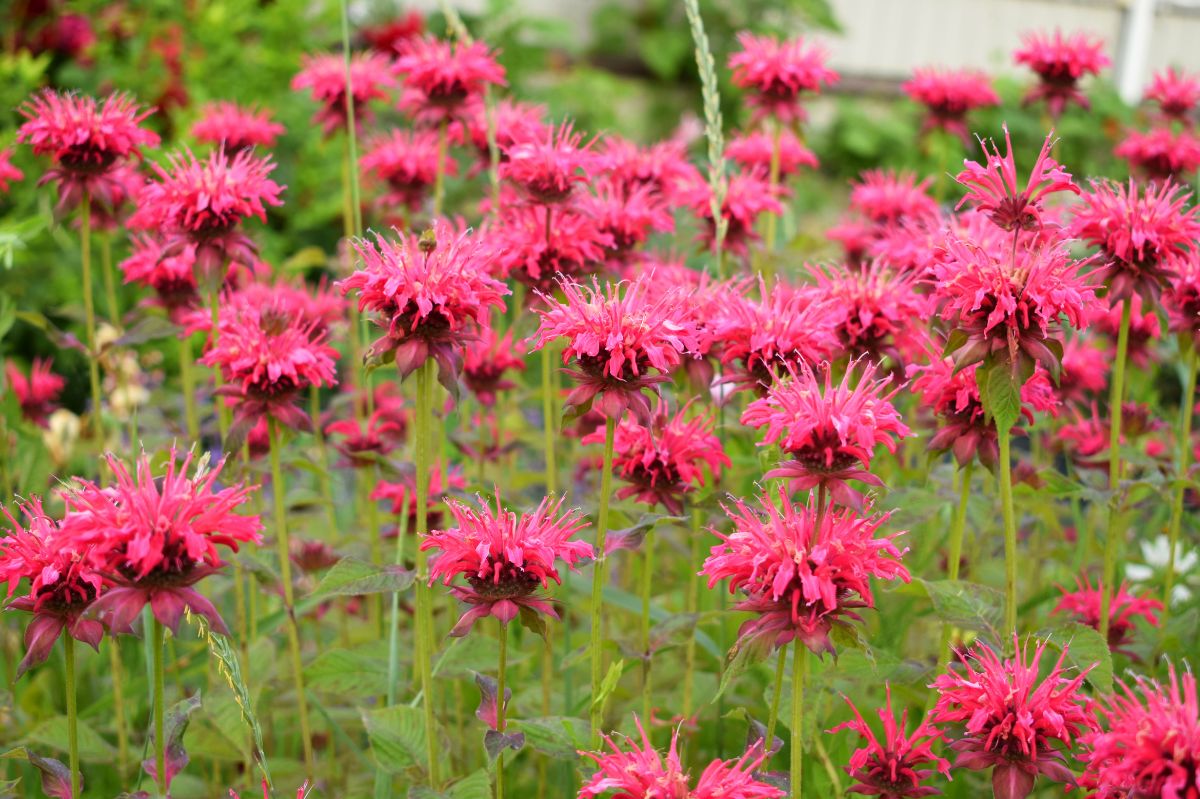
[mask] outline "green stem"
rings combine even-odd
[[[76,797],[80,796],[81,783],[79,766],[76,682],[76,666],[75,641],[67,631],[63,634],[65,662],[65,693],[68,724],[68,740],[71,796]]]
[[[284,597],[291,665],[302,739],[306,772],[306,777],[311,780],[315,775],[315,762],[302,664],[298,621],[294,609],[294,595],[291,570],[289,537],[286,514],[286,492],[280,457],[281,439],[278,424],[273,418],[268,423],[270,465],[272,478],[273,510],[276,528],[276,541]]]
[[[767,721],[766,733],[763,744],[765,752],[770,752],[774,742],[785,671],[787,647],[785,645],[779,647],[777,658],[776,669],[771,703],[769,709],[769,713]]]
[[[102,275],[105,289],[107,310],[110,321],[114,326],[118,326],[120,322],[120,311],[114,279],[112,259],[111,235],[101,235],[101,257]]]
[[[802,792],[803,743],[802,729],[805,682],[807,667],[807,651],[797,638],[793,643],[793,677],[791,715],[790,785],[792,799],[800,799]]]
[[[603,660],[601,616],[607,559],[605,551],[609,511],[609,503],[612,486],[612,468],[616,420],[610,417],[605,421],[605,438],[601,481],[590,612],[591,620],[591,638],[590,642],[591,674],[590,737],[593,749],[598,748],[600,743],[599,732],[603,704],[598,701],[603,676]]]
[[[165,683],[164,664],[165,628],[156,617],[153,622],[153,635],[151,652],[153,668],[153,716],[155,749],[156,781],[160,797],[167,797],[167,784],[165,754],[166,745],[164,723]]]
[[[497,727],[499,732],[503,733],[506,728],[506,703],[505,699],[508,638],[507,624],[499,620],[499,655],[497,689]],[[496,760],[496,799],[503,799],[504,791],[504,755],[502,750]]]
[[[399,675],[399,649],[400,603],[399,592],[393,592],[391,599],[389,631],[389,644],[387,706],[395,705],[398,691]],[[406,541],[408,534],[408,523],[409,515],[406,509],[399,514],[397,539],[395,552],[394,565],[402,567],[404,562]]]
[[[1176,485],[1174,489],[1171,514],[1168,530],[1169,551],[1164,584],[1162,619],[1159,627],[1164,630],[1170,614],[1172,592],[1176,576],[1176,551],[1181,530],[1185,480],[1188,471],[1191,449],[1191,436],[1198,366],[1197,350],[1193,343],[1180,336],[1181,345],[1186,341],[1185,376],[1180,411],[1178,444],[1179,448],[1176,472]]]
[[[1110,392],[1109,485],[1108,523],[1106,533],[1101,594],[1100,623],[1099,633],[1107,640],[1109,627],[1111,602],[1114,591],[1115,574],[1118,546],[1124,534],[1117,495],[1121,474],[1120,448],[1125,377],[1132,304],[1130,298],[1122,300],[1122,313],[1118,336],[1116,357]]]
[[[118,639],[114,636],[109,638],[110,666],[113,690],[114,710],[114,719],[118,741],[118,765],[119,773],[123,778],[126,772],[129,754],[128,741],[128,733],[124,703],[123,666]]]
[[[189,443],[199,441],[199,427],[195,396],[195,378],[193,374],[192,367],[195,360],[190,336],[185,335],[179,339],[179,349],[180,375],[184,397],[185,425]]]
[[[783,123],[776,119],[773,124],[772,139],[772,149],[769,167],[769,187],[771,196],[775,195],[780,179],[781,146],[783,127]],[[775,213],[767,213],[766,230],[764,240],[764,251],[769,254],[774,251],[777,227],[779,218]]]
[[[352,89],[350,35],[348,4],[347,0],[340,0],[341,33],[345,78],[347,153],[350,167],[348,176],[352,211],[350,218],[353,223],[353,235],[359,235],[362,229],[361,206],[358,173],[357,134],[355,118],[355,101]]]
[[[1004,529],[1005,569],[1005,630],[1012,634],[1017,627],[1017,532],[1012,492],[1011,471],[1011,430],[998,425],[1000,499],[1001,499]]]
[[[685,602],[685,614],[696,614],[698,610],[699,588],[700,578],[698,573],[701,559],[701,542],[700,537],[702,521],[702,511],[694,506],[691,511],[691,527],[689,545],[689,558],[687,563],[688,575],[687,592]],[[696,647],[695,626],[686,644],[685,657],[685,668],[682,705],[682,716],[686,720],[691,718],[694,690],[694,677],[696,657]]]
[[[418,547],[416,558],[415,594],[416,602],[416,635],[419,643],[418,666],[427,741],[427,767],[431,785],[438,787],[439,758],[434,713],[433,683],[431,662],[433,654],[431,598],[429,582],[428,551]],[[428,359],[417,370],[417,403],[414,422],[415,434],[415,479],[417,535],[421,541],[428,532],[427,507],[430,469],[431,407],[430,385],[433,380],[434,359]]]
[[[437,147],[437,160],[435,166],[435,179],[432,210],[432,215],[435,220],[441,213],[444,194],[446,152],[447,148],[447,122],[444,118],[439,125]]]
[[[81,206],[81,245],[82,279],[84,286],[85,319],[89,368],[89,378],[92,402],[91,421],[93,437],[100,447],[104,448],[104,440],[102,418],[102,399],[99,366],[99,354],[97,350],[93,278],[91,263],[91,203],[90,194],[86,189],[83,194]]]
[[[320,481],[322,498],[326,508],[326,517],[330,532],[338,529],[335,509],[333,488],[328,453],[328,447],[321,422],[321,412],[320,387],[313,383],[310,387],[309,400],[309,414],[312,421],[314,438],[317,445],[318,462],[321,469]]]
[[[652,698],[651,684],[650,617],[651,594],[654,564],[654,539],[653,532],[648,530],[642,546],[643,552],[641,582],[641,602],[640,641],[643,660],[642,667],[642,717],[649,723],[652,718],[651,713]]]
[[[209,346],[214,349],[217,345],[220,335],[219,325],[220,321],[219,301],[221,288],[219,282],[217,286],[211,293],[209,299],[210,321],[210,335]],[[223,398],[218,394],[214,393],[213,400],[215,407],[221,446],[224,447],[228,432],[230,423],[229,411]],[[215,386],[218,390],[224,385],[224,379],[220,366],[213,366]]]
[[[950,549],[948,559],[947,579],[956,582],[959,578],[968,502],[970,494],[972,472],[975,461],[971,460],[959,471],[960,487],[958,504],[955,509],[950,536]],[[948,662],[950,657],[951,625],[944,622],[942,629],[940,652],[938,667]]]
[[[548,344],[541,351],[543,420],[546,494],[552,496],[557,493],[556,438],[556,426],[554,416],[554,394],[552,388],[553,355]]]

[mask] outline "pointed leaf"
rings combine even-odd
[[[749,666],[763,661],[770,652],[770,645],[769,640],[762,638],[743,638],[737,642],[727,655],[717,692],[709,702],[715,703],[737,680],[746,670]]]
[[[164,715],[165,761],[164,765],[166,773],[165,780],[168,787],[173,779],[190,761],[182,740],[192,715],[201,705],[200,692],[177,703],[168,709]],[[156,755],[143,760],[142,767],[151,778],[157,780],[157,768]],[[152,729],[150,736],[151,741],[150,752],[157,752]]]
[[[392,774],[400,774],[414,768],[423,768],[425,764],[426,748],[426,732],[421,709],[403,704],[380,709],[360,711],[368,735],[371,751],[377,765]]]
[[[413,573],[398,566],[380,566],[355,558],[343,558],[332,566],[308,599],[321,599],[334,596],[355,596],[379,593],[387,593],[406,590],[413,582]]]
[[[520,732],[511,733],[490,729],[484,734],[484,746],[490,761],[495,761],[506,748],[518,752],[525,744],[525,735]]]

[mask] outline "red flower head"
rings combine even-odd
[[[16,669],[18,679],[28,668],[46,661],[54,643],[64,631],[73,638],[97,648],[103,633],[102,627],[98,622],[80,617],[104,589],[103,577],[88,562],[89,549],[63,534],[58,523],[46,516],[39,498],[18,505],[24,520],[24,525],[11,515],[5,506],[0,509],[11,530],[0,539],[0,582],[7,583],[7,598],[12,599],[22,579],[29,579],[28,593],[5,606],[35,614],[25,631],[26,654]]]
[[[446,153],[440,153],[437,134],[427,130],[393,130],[369,143],[360,160],[360,166],[364,175],[381,181],[388,189],[380,199],[381,208],[387,209],[402,206],[412,211],[417,210],[436,181],[438,160],[440,155],[444,174],[457,175],[457,163]]]
[[[603,290],[595,279],[592,288],[562,279],[561,286],[565,303],[539,292],[544,304],[534,310],[541,317],[533,348],[537,351],[555,339],[564,339],[563,363],[572,363],[576,369],[569,371],[578,384],[565,401],[566,408],[587,410],[598,396],[597,410],[617,422],[628,408],[643,424],[650,420],[651,408],[643,389],[669,380],[668,374],[699,346],[694,329],[688,324],[684,292],[677,289],[650,300],[647,279],[639,278],[627,283],[606,284]]]
[[[614,799],[782,799],[787,795],[780,789],[758,780],[754,775],[766,759],[760,745],[753,747],[736,760],[714,760],[707,766],[693,789],[689,789],[689,777],[682,764],[678,751],[678,730],[673,734],[670,748],[665,758],[654,748],[636,715],[634,720],[641,738],[641,745],[632,739],[625,739],[626,752],[610,736],[601,736],[611,752],[579,752],[595,763],[597,770],[579,792],[578,799],[590,799],[611,793]]]
[[[520,342],[513,344],[511,327],[501,338],[492,326],[484,326],[479,338],[468,343],[465,350],[463,381],[484,407],[494,407],[498,392],[513,389],[517,385],[505,376],[509,371],[525,371],[524,346]]]
[[[1077,468],[1103,470],[1108,468],[1108,452],[1111,432],[1111,419],[1100,414],[1097,403],[1093,401],[1088,414],[1076,407],[1071,408],[1075,421],[1064,425],[1060,428],[1054,440],[1069,456]],[[1154,417],[1148,405],[1125,401],[1122,406],[1121,429],[1119,439],[1121,447],[1163,428],[1163,423]],[[1146,443],[1146,449],[1151,450],[1152,440]]]
[[[406,433],[405,419],[390,408],[379,408],[364,420],[349,418],[334,421],[325,426],[325,433],[333,446],[343,457],[343,466],[354,467],[370,467],[378,463],[378,459],[392,452],[403,443]]]
[[[1170,67],[1154,74],[1149,87],[1145,91],[1144,96],[1146,100],[1157,104],[1163,116],[1169,119],[1191,124],[1190,116],[1200,101],[1200,78]]]
[[[917,221],[938,217],[937,202],[927,194],[933,179],[927,178],[918,182],[914,174],[907,172],[898,173],[881,170],[869,170],[862,173],[860,181],[853,186],[850,199],[850,207],[877,226],[895,225],[907,221]]]
[[[1188,130],[1173,131],[1168,127],[1159,127],[1145,133],[1138,131],[1128,131],[1124,140],[1113,150],[1116,155],[1127,160],[1132,168],[1141,172],[1148,179],[1158,181],[1171,179],[1181,182],[1187,182],[1200,165],[1200,140]]]
[[[831,85],[839,80],[839,74],[825,65],[829,54],[820,46],[807,47],[802,38],[781,41],[769,36],[757,36],[748,32],[742,32],[737,35],[741,49],[728,58],[734,84],[750,93],[749,103],[755,110],[755,117],[773,116],[782,121],[803,120],[804,114],[799,102],[804,93],[818,94],[824,85]]]
[[[940,693],[931,720],[942,724],[965,723],[964,735],[950,745],[958,754],[954,767],[978,770],[991,768],[995,799],[1024,799],[1032,792],[1038,774],[1056,782],[1074,784],[1075,776],[1063,761],[1079,736],[1095,729],[1092,703],[1081,689],[1087,671],[1068,678],[1064,668],[1067,647],[1044,679],[1039,678],[1040,660],[1048,644],[1038,641],[1031,659],[1014,634],[1015,656],[1003,661],[993,649],[981,644],[959,656],[964,673],[952,669],[936,678],[932,686]]]
[[[261,543],[259,517],[238,515],[237,508],[248,501],[251,489],[238,485],[217,489],[222,463],[210,469],[205,457],[198,462],[194,475],[188,473],[193,461],[191,453],[180,464],[173,448],[162,476],[155,475],[149,456],[143,454],[137,461],[135,476],[116,456],[107,455],[107,462],[116,482],[105,488],[84,480],[66,495],[67,514],[62,523],[62,533],[82,547],[90,547],[90,560],[95,569],[116,582],[89,609],[113,634],[129,633],[143,606],[149,604],[156,619],[177,634],[185,608],[208,619],[215,630],[230,635],[214,606],[191,586],[223,565],[218,549],[221,545],[236,552],[240,543]]]
[[[501,164],[500,175],[521,189],[534,204],[545,205],[561,203],[570,198],[577,184],[588,183],[597,164],[597,158],[591,149],[595,139],[584,143],[582,135],[574,132],[572,123],[568,121],[557,128],[550,127],[538,138],[514,142],[506,151],[506,160]]]
[[[312,420],[295,404],[299,394],[312,385],[325,386],[336,384],[335,361],[339,354],[327,343],[327,333],[317,329],[316,323],[303,319],[285,297],[244,295],[236,293],[226,298],[219,321],[219,337],[201,360],[205,365],[219,367],[227,384],[220,391],[236,401],[235,421],[230,433],[230,446],[235,450],[260,417],[271,417],[290,428],[309,429]]]
[[[775,157],[775,136],[763,131],[755,131],[747,133],[740,133],[728,142],[724,155],[748,171],[755,171],[763,175],[769,175],[772,162]],[[801,143],[800,139],[791,131],[785,128],[780,130],[778,143],[779,147],[777,168],[779,177],[785,179],[799,173],[802,168],[816,169],[819,165],[816,155]]]
[[[1059,358],[1052,346],[1063,319],[1076,329],[1086,326],[1089,308],[1095,301],[1095,286],[1088,282],[1092,273],[1080,275],[1080,263],[1072,259],[1065,244],[1049,245],[1028,251],[1007,253],[952,239],[946,242],[946,261],[935,264],[936,294],[942,304],[943,317],[949,326],[965,333],[965,345],[956,357],[958,368],[993,357],[1014,366],[1040,362],[1053,373],[1058,370]]]
[[[37,425],[45,427],[51,413],[59,407],[58,399],[65,385],[65,379],[52,371],[52,362],[35,357],[27,377],[13,360],[5,360],[5,378],[11,391],[16,396],[23,418]]]
[[[804,360],[796,367],[789,364],[789,377],[775,382],[765,396],[750,403],[742,415],[741,422],[755,429],[767,428],[761,446],[775,445],[792,458],[767,474],[766,478],[790,478],[794,489],[828,488],[834,500],[845,505],[861,507],[861,497],[846,484],[854,479],[872,485],[882,485],[880,479],[869,473],[870,462],[878,444],[895,453],[897,439],[912,435],[891,402],[900,387],[887,391],[892,376],[876,378],[877,366],[867,361],[853,386],[851,378],[861,360],[850,363],[841,382],[835,386],[827,370],[822,381]]]
[[[410,10],[403,15],[362,28],[361,32],[364,40],[374,51],[386,56],[394,56],[401,52],[409,41],[421,36],[425,29],[425,21],[420,11]]]
[[[926,68],[916,70],[910,80],[901,85],[901,89],[913,100],[925,106],[927,113],[922,125],[922,132],[941,129],[959,137],[965,146],[969,146],[970,140],[965,118],[970,111],[982,107],[999,105],[1000,99],[992,87],[990,78],[986,74],[971,70],[943,70]]]
[[[1109,614],[1108,644],[1112,651],[1121,653],[1132,659],[1139,659],[1128,649],[1135,630],[1135,618],[1140,616],[1151,626],[1158,626],[1158,613],[1163,610],[1163,603],[1147,596],[1135,596],[1129,593],[1126,584],[1122,584],[1111,598]],[[1056,614],[1062,613],[1070,615],[1080,622],[1096,629],[1100,629],[1103,583],[1093,587],[1086,576],[1077,579],[1076,591],[1069,591],[1059,585],[1062,597],[1051,613]]]
[[[484,165],[490,164],[490,152],[488,138],[489,123],[493,128],[496,144],[501,162],[507,159],[508,150],[519,142],[542,140],[548,136],[549,127],[545,121],[545,110],[542,106],[529,104],[504,97],[492,105],[490,124],[488,117],[488,106],[482,102],[475,102],[470,105],[464,122],[468,139]]]
[[[613,260],[624,259],[634,249],[645,242],[653,232],[669,232],[674,230],[674,220],[663,198],[655,193],[646,185],[626,193],[609,181],[603,181],[596,186],[596,195],[581,203],[580,213],[594,217],[601,232],[613,240]]]
[[[450,42],[428,36],[409,41],[393,67],[402,77],[406,92],[401,102],[402,107],[413,111],[419,118],[437,120],[453,116],[469,101],[480,98],[487,85],[505,86],[505,72],[483,42]]]
[[[714,532],[722,542],[714,546],[702,569],[710,588],[727,578],[731,594],[740,589],[749,597],[735,608],[757,614],[744,624],[738,638],[765,638],[779,648],[797,638],[814,653],[835,652],[829,635],[834,626],[847,626],[860,618],[855,609],[874,606],[870,578],[911,580],[908,572],[899,560],[904,554],[893,541],[900,533],[874,537],[890,515],[862,516],[849,508],[831,507],[819,513],[815,492],[810,495],[806,506],[794,505],[783,486],[775,497],[766,492],[758,499],[759,509],[753,509],[739,498],[732,509],[723,506],[735,529],[729,536]]]
[[[845,729],[858,733],[864,740],[864,745],[852,754],[846,772],[857,781],[847,792],[875,796],[881,799],[908,799],[942,794],[940,790],[921,784],[934,775],[935,769],[949,780],[950,776],[950,763],[933,752],[932,745],[942,737],[941,730],[924,718],[910,734],[906,732],[908,710],[903,710],[898,721],[892,708],[890,684],[886,688],[886,705],[876,711],[883,725],[883,742],[878,739],[859,711],[849,699],[844,699],[854,715],[853,719],[828,731],[832,734]]]
[[[394,515],[407,517],[404,528],[410,536],[416,533],[417,501],[415,475],[411,470],[402,474],[399,481],[379,481],[369,497],[373,500],[391,502],[390,512]],[[435,529],[442,524],[442,506],[451,492],[465,489],[466,481],[460,468],[452,465],[443,477],[442,467],[435,465],[430,471],[426,502],[427,523],[430,529]],[[385,537],[393,537],[400,532],[394,527]]]
[[[683,499],[685,495],[704,486],[706,469],[717,480],[722,467],[729,468],[732,464],[725,454],[720,440],[713,432],[713,419],[711,415],[690,413],[690,403],[673,416],[669,415],[661,401],[648,427],[631,417],[624,417],[616,428],[614,440],[614,473],[629,484],[616,491],[617,499],[633,498],[652,507],[661,503],[670,513],[679,514],[683,512]],[[582,444],[603,443],[605,432],[599,428],[581,439]]]
[[[116,93],[98,102],[93,97],[59,93],[46,88],[25,102],[17,111],[26,119],[17,132],[17,142],[30,143],[35,154],[50,156],[54,166],[39,180],[39,185],[53,180],[59,183],[59,207],[72,206],[80,202],[85,192],[95,201],[110,207],[116,204],[110,198],[113,191],[112,172],[120,164],[139,159],[141,148],[157,146],[160,137],[139,125],[153,113],[153,109],[143,109],[128,95]]]
[[[243,107],[228,101],[220,101],[203,107],[199,120],[192,127],[192,136],[198,141],[215,145],[232,154],[242,150],[257,147],[268,149],[274,148],[277,138],[285,132],[284,126],[273,121],[270,111]]]
[[[917,274],[898,272],[882,261],[874,261],[860,269],[842,265],[811,269],[819,288],[844,309],[839,315],[838,335],[842,350],[854,358],[865,355],[874,361],[881,361],[885,356],[898,366],[904,359],[903,353],[915,351],[927,336],[925,326],[932,310],[929,298],[917,292],[919,281]]]
[[[257,158],[248,150],[231,156],[222,150],[213,151],[203,162],[186,150],[169,158],[169,171],[154,165],[158,180],[147,184],[137,199],[138,209],[129,220],[129,225],[136,229],[159,231],[164,237],[165,254],[173,255],[185,250],[194,255],[196,265],[208,280],[221,275],[228,262],[252,263],[257,251],[256,246],[239,228],[242,221],[252,216],[266,222],[266,206],[282,205],[279,195],[283,188],[268,177],[275,167],[269,158]]]
[[[876,239],[877,231],[875,226],[852,216],[845,216],[836,224],[825,231],[826,238],[840,245],[845,259],[850,266],[860,265],[867,257]]]
[[[1036,32],[1023,36],[1023,47],[1014,53],[1015,63],[1026,65],[1040,77],[1040,83],[1026,94],[1023,102],[1027,104],[1044,100],[1051,115],[1058,118],[1068,103],[1073,102],[1085,109],[1091,108],[1088,99],[1077,87],[1078,81],[1088,75],[1095,75],[1110,64],[1102,42],[1085,33],[1076,33],[1066,36],[1057,30],[1051,35]]]
[[[479,496],[479,510],[455,500],[448,500],[447,507],[457,526],[447,530],[432,532],[421,544],[421,550],[436,549],[441,551],[430,564],[430,584],[440,578],[445,586],[461,574],[470,587],[454,586],[455,595],[471,606],[454,627],[450,635],[462,636],[468,633],[476,620],[491,615],[506,625],[522,613],[543,613],[558,619],[554,606],[544,598],[533,594],[539,588],[548,588],[550,580],[562,583],[554,564],[559,558],[572,570],[576,563],[593,556],[591,544],[570,538],[587,525],[580,512],[574,508],[560,514],[563,498],[556,501],[547,496],[533,513],[519,515],[503,508],[497,491],[495,508]]]
[[[302,69],[292,80],[291,87],[293,91],[308,89],[313,99],[321,105],[313,120],[321,125],[327,136],[347,126],[346,68],[343,55],[330,55],[306,56],[302,59]],[[370,101],[388,97],[387,89],[395,84],[390,59],[376,52],[354,54],[350,64],[350,79],[356,127],[371,119]]]
[[[10,148],[0,149],[0,194],[5,194],[9,192],[10,188],[10,183],[18,182],[24,179],[24,173],[11,163],[12,151]]]
[[[134,283],[146,286],[154,292],[155,297],[150,304],[163,308],[172,322],[181,326],[186,324],[191,313],[200,307],[201,303],[194,271],[194,255],[186,250],[170,256],[165,256],[162,243],[148,235],[133,236],[131,254],[119,264],[126,284]]]
[[[1166,285],[1172,259],[1177,255],[1195,250],[1195,241],[1200,235],[1200,223],[1195,208],[1187,205],[1191,195],[1183,186],[1170,182],[1139,185],[1132,180],[1127,185],[1106,182],[1093,184],[1091,191],[1082,194],[1083,201],[1076,209],[1070,233],[1099,248],[1105,267],[1104,279],[1109,286],[1111,297],[1123,299],[1137,293],[1150,300],[1157,300],[1160,291]]]
[[[674,138],[662,141],[644,148],[615,135],[609,135],[604,138],[598,162],[610,181],[628,194],[642,186],[647,186],[653,192],[661,196],[672,206],[679,204],[679,193],[702,179],[698,170],[688,159],[686,142]]]
[[[238,300],[247,304],[262,306],[274,305],[296,319],[298,324],[312,327],[314,338],[331,333],[334,326],[346,319],[347,304],[343,295],[331,287],[323,276],[315,286],[308,285],[302,279],[286,282],[267,283],[256,280],[238,288]]]
[[[840,347],[837,335],[841,321],[839,307],[830,297],[810,286],[798,287],[777,280],[768,293],[765,282],[760,276],[758,285],[761,301],[731,293],[718,307],[704,330],[705,342],[719,350],[720,361],[727,367],[725,381],[738,389],[752,389],[762,395],[789,366],[798,362],[816,363],[833,357]]]
[[[468,232],[456,233],[446,222],[440,222],[420,236],[397,233],[399,240],[393,241],[377,235],[374,243],[361,238],[353,244],[364,266],[339,284],[344,292],[359,291],[358,309],[376,312],[378,324],[386,328],[386,334],[373,343],[368,356],[384,362],[394,361],[402,376],[408,376],[432,356],[438,364],[439,381],[456,394],[464,343],[475,337],[479,328],[487,325],[491,306],[503,308],[503,297],[509,290],[489,275],[492,253],[481,238]]]
[[[1094,342],[1075,335],[1065,343],[1060,376],[1057,391],[1063,403],[1080,403],[1085,405],[1103,395],[1108,385],[1108,372],[1112,363],[1109,354]]]
[[[548,207],[543,211],[533,206],[522,204],[505,208],[499,222],[487,232],[492,243],[499,274],[512,278],[538,291],[550,292],[559,279],[577,279],[595,272],[604,262],[614,243],[612,236],[600,228],[597,218],[581,209],[562,207],[553,212]]]
[[[1094,790],[1096,799],[1139,799],[1143,797],[1160,797],[1164,799],[1192,799],[1200,794],[1200,713],[1195,677],[1189,672],[1178,674],[1170,664],[1167,685],[1138,676],[1132,688],[1123,682],[1119,691],[1106,699],[1099,713],[1106,722],[1107,729],[1095,729],[1083,737],[1085,769],[1081,784]]]
[[[1194,250],[1171,260],[1171,269],[1169,279],[1169,289],[1165,297],[1170,324],[1170,329],[1178,335],[1192,337],[1194,346],[1200,347],[1200,254]]]
[[[1006,153],[1002,158],[994,142],[990,153],[986,141],[979,139],[988,163],[984,166],[967,160],[964,169],[955,180],[967,188],[968,192],[955,208],[968,204],[988,215],[992,222],[1005,231],[1036,230],[1043,226],[1043,202],[1047,196],[1062,191],[1081,193],[1069,174],[1049,155],[1052,144],[1052,134],[1047,136],[1024,189],[1019,188],[1010,135],[1005,124]]]
[[[731,252],[744,256],[748,251],[749,244],[760,237],[754,228],[758,217],[763,213],[781,214],[784,210],[777,197],[782,189],[778,186],[772,187],[764,174],[754,171],[735,173],[729,178],[721,214],[727,225],[724,246]],[[694,212],[704,227],[701,239],[711,246],[715,246],[716,230],[712,206],[712,192],[708,183],[702,180],[692,183],[681,195],[682,202]]]

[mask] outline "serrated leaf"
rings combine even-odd
[[[995,640],[1001,640],[998,633],[1003,615],[1004,595],[995,589],[970,582],[945,580],[929,581],[918,579],[919,584],[923,586],[933,606],[935,618],[949,624],[989,635]]]
[[[608,699],[617,687],[625,665],[625,660],[621,659],[611,664],[601,683],[598,695],[592,698],[591,709],[602,712]]]
[[[361,711],[362,720],[367,733],[371,751],[377,765],[392,774],[400,774],[414,768],[424,768],[427,738],[421,708],[397,705],[381,709]]]
[[[80,760],[88,762],[111,762],[116,755],[116,749],[85,721],[77,720],[78,749]],[[37,743],[60,752],[68,752],[68,722],[66,716],[53,716],[40,723],[24,737],[26,741]]]
[[[1113,664],[1111,652],[1105,640],[1098,631],[1087,625],[1075,622],[1060,625],[1040,633],[1038,637],[1044,638],[1053,646],[1066,652],[1066,661],[1081,671],[1089,669],[1086,679],[1098,693],[1106,695],[1113,693]]]
[[[714,704],[744,672],[752,665],[764,661],[770,651],[770,642],[765,638],[751,638],[738,641],[730,651],[721,674],[720,684],[716,693],[709,702]]]
[[[490,778],[485,771],[480,770],[475,772],[452,785],[444,791],[437,791],[427,786],[415,786],[408,791],[408,799],[492,799],[492,788]]]
[[[1020,385],[1012,371],[1003,364],[992,364],[978,368],[976,377],[985,409],[993,419],[998,429],[1003,432],[1011,429],[1019,420],[1021,413]]]
[[[332,649],[321,653],[305,667],[304,672],[309,689],[356,696],[380,695],[386,692],[387,666],[384,660],[359,651]]]
[[[527,744],[537,751],[555,758],[574,758],[578,750],[585,748],[588,742],[589,731],[587,722],[579,718],[558,716],[517,720],[511,723],[510,727],[525,733]]]
[[[313,599],[322,599],[335,596],[355,596],[379,593],[387,593],[406,590],[413,582],[413,573],[398,566],[380,566],[355,558],[343,558],[332,566],[308,598]]]

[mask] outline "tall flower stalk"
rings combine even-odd
[[[1122,417],[1132,306],[1131,298],[1124,298],[1122,302],[1121,318],[1118,335],[1113,374],[1110,388],[1109,411],[1110,420],[1108,482],[1110,495],[1108,503],[1107,526],[1104,553],[1100,616],[1099,624],[1100,634],[1107,640],[1110,622],[1109,609],[1113,599],[1116,565],[1120,543],[1124,536],[1122,525],[1121,504],[1118,492],[1121,476],[1121,458],[1120,453]],[[1185,399],[1185,404],[1191,404],[1191,400]]]
[[[92,412],[90,417],[93,435],[98,446],[104,447],[104,435],[102,415],[102,399],[97,346],[93,277],[91,262],[91,240],[92,212],[90,191],[84,188],[80,209],[80,223],[82,276],[89,369],[89,380],[92,402]]]
[[[609,501],[612,489],[612,469],[616,421],[609,416],[605,422],[605,432],[597,522],[597,528],[590,609],[591,702],[589,715],[591,740],[594,747],[599,746],[603,707],[600,697],[601,684],[604,677],[601,618],[603,603],[603,591],[606,580],[606,541],[609,518]]]
[[[1195,343],[1180,336],[1181,342],[1186,348],[1183,392],[1181,396],[1178,441],[1179,452],[1177,456],[1176,483],[1173,493],[1171,513],[1168,530],[1169,549],[1163,591],[1163,626],[1169,616],[1176,573],[1177,551],[1183,516],[1183,505],[1191,448],[1191,436],[1197,381],[1197,374],[1200,364]]]
[[[415,623],[419,682],[422,694],[422,708],[427,734],[427,770],[431,783],[436,786],[438,782],[439,765],[434,710],[432,666],[434,643],[432,627],[432,599],[429,583],[428,552],[419,546],[416,558],[416,600]],[[416,519],[418,540],[423,543],[429,531],[427,511],[431,447],[431,397],[435,365],[433,359],[428,359],[417,369],[416,378],[417,399],[414,420]]]
[[[166,747],[164,717],[165,687],[164,659],[165,655],[165,628],[157,618],[153,622],[151,643],[152,669],[153,723],[155,747],[155,777],[160,797],[168,797],[168,784],[166,766]]]

